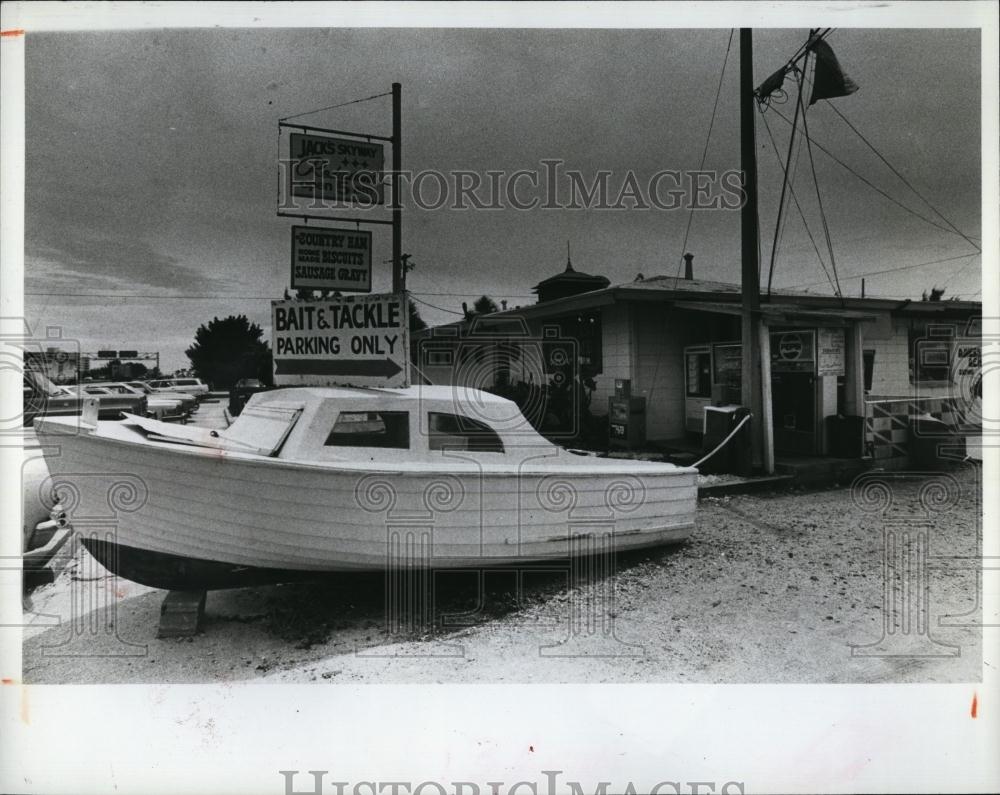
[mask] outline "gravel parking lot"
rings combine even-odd
[[[25,615],[24,681],[35,683],[155,683],[253,680],[265,682],[961,682],[981,679],[982,649],[975,567],[936,557],[976,556],[979,542],[979,474],[971,465],[944,475],[955,491],[947,505],[920,480],[906,477],[892,486],[891,518],[911,516],[901,524],[887,524],[882,515],[856,507],[850,487],[704,499],[700,502],[696,530],[687,544],[619,556],[614,577],[572,578],[567,571],[525,571],[519,581],[512,571],[438,575],[434,589],[433,622],[390,630],[386,618],[383,576],[337,576],[321,581],[209,593],[203,633],[194,638],[159,640],[156,634],[163,592],[113,578],[80,549],[55,583],[35,590]],[[913,531],[924,521],[931,565],[924,581],[909,575],[912,596],[927,582],[929,633],[919,633],[919,623],[901,624],[903,613],[886,602],[902,568],[883,571],[884,527]]]

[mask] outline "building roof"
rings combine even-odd
[[[740,284],[699,279],[687,279],[671,276],[653,276],[639,281],[627,282],[489,315],[491,319],[501,320],[510,317],[553,317],[620,302],[648,302],[667,303],[689,310],[697,303],[703,311],[730,314],[740,306],[742,297]],[[772,288],[770,297],[761,295],[761,305],[778,307],[777,313],[801,313],[805,310],[824,311],[829,316],[836,315],[845,319],[865,319],[857,316],[874,311],[887,311],[909,315],[976,314],[982,311],[982,302],[949,300],[931,301],[870,297],[837,296],[792,289]],[[461,321],[436,328],[466,325]]]
[[[564,271],[541,281],[533,287],[533,292],[538,294],[558,285],[571,285],[575,293],[584,292],[584,288],[599,289],[610,286],[610,280],[603,276],[584,273],[575,270],[568,255],[566,266]]]

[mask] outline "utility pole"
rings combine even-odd
[[[393,190],[392,221],[392,292],[397,294],[405,290],[405,268],[402,260],[401,211],[401,181],[400,177],[401,167],[401,83],[392,83],[392,112],[393,116],[392,147]]]
[[[752,31],[748,28],[741,28],[740,34],[740,125],[742,183],[745,200],[741,211],[742,289],[742,404],[750,410],[752,417],[750,423],[753,467],[760,468],[763,463],[764,416],[761,385],[760,326],[759,250],[757,165],[756,160]]]

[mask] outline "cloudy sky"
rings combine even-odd
[[[200,322],[239,311],[268,326],[269,304],[288,285],[290,220],[275,216],[279,118],[388,90],[393,80],[403,83],[404,170],[540,170],[542,159],[559,159],[589,178],[606,169],[616,193],[629,170],[644,184],[656,171],[699,168],[730,30],[440,30],[326,29],[230,29],[31,33],[26,37],[26,307],[30,321],[60,325],[87,350],[101,347],[161,350],[167,371],[187,364],[183,352]],[[404,212],[404,249],[417,265],[408,282],[428,322],[448,322],[463,303],[485,293],[514,305],[532,302],[531,286],[562,269],[569,240],[575,268],[621,281],[677,272],[689,213],[682,210],[424,211],[409,205]],[[980,38],[977,30],[879,30],[836,29],[828,40],[859,92],[833,102],[913,187],[964,234],[980,244]],[[900,209],[814,148],[816,169],[844,293],[858,294],[863,273],[869,294],[914,297],[936,283],[953,295],[978,298],[980,260],[971,242]],[[824,102],[808,112],[812,138],[892,197],[940,226],[948,225],[883,164]],[[696,277],[739,281],[739,213],[721,210],[695,212],[686,249],[694,253]],[[723,171],[739,167],[738,34],[725,71],[705,168]],[[775,284],[832,291],[793,205],[777,256]],[[764,119],[784,156],[789,127],[772,111],[757,118],[764,264],[770,255],[781,173]],[[388,97],[306,117],[312,124],[390,134]],[[755,32],[755,83],[781,65],[806,40],[806,28]],[[824,259],[828,259],[806,152],[800,151],[794,186]],[[376,263],[392,254],[388,228],[374,226]],[[389,267],[377,264],[375,290],[388,288]],[[791,117],[792,101],[775,109]]]

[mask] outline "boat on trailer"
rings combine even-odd
[[[286,388],[255,394],[229,427],[216,430],[165,423],[131,414],[118,421],[45,416],[35,421],[57,492],[88,551],[114,574],[149,586],[177,590],[204,590],[294,580],[330,572],[385,571],[395,568],[449,569],[515,565],[680,542],[693,528],[697,495],[697,470],[664,463],[606,458],[566,450],[537,434],[512,401],[471,388],[422,385],[399,389],[320,387]]]

